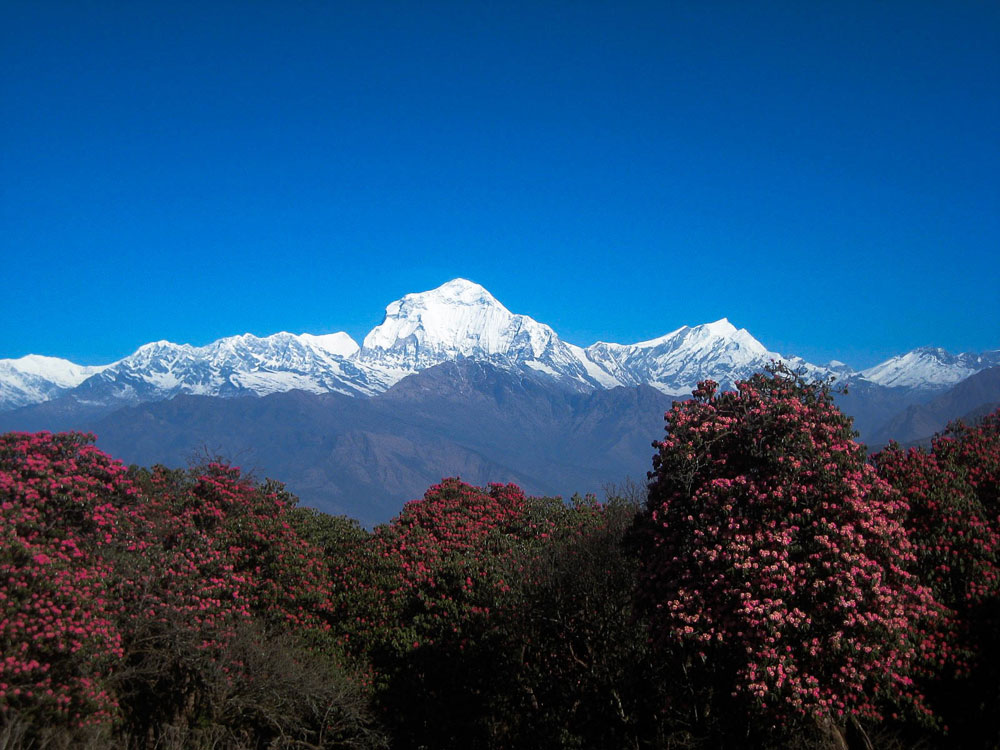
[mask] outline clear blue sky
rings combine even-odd
[[[204,344],[227,334],[345,330],[360,341],[393,299],[462,276],[483,284],[511,309],[548,323],[572,343],[633,342],[725,316],[777,351],[823,362],[835,357],[860,368],[919,345],[940,345],[954,352],[1000,348],[1000,4],[983,2],[523,2],[102,2],[3,2],[0,18],[0,358],[41,352],[91,365],[116,359],[153,339]]]

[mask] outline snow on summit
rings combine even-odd
[[[952,355],[943,349],[932,347],[923,347],[889,359],[880,364],[862,371],[861,375],[868,380],[887,387],[928,388],[953,385],[978,372],[991,366],[1000,365],[1000,350],[980,354],[968,353]]]
[[[0,367],[5,371],[16,371],[25,375],[35,376],[47,380],[60,387],[68,388],[78,385],[87,378],[105,369],[109,365],[89,366],[82,366],[65,359],[40,355],[30,354],[17,359],[10,359],[0,360]]]
[[[99,367],[82,367],[66,360],[32,355],[15,360],[0,360],[0,409],[12,409],[69,394],[91,403],[131,403],[160,400],[182,393],[209,396],[262,395],[296,389],[364,397],[380,394],[408,375],[442,363],[465,358],[484,361],[527,377],[549,379],[575,390],[647,385],[673,396],[687,396],[700,380],[712,378],[726,388],[779,360],[815,379],[836,375],[892,387],[940,389],[1000,362],[1000,352],[952,355],[940,349],[918,349],[858,373],[838,361],[821,367],[773,352],[726,318],[697,326],[683,326],[660,337],[632,344],[598,342],[584,348],[562,341],[552,328],[525,315],[512,313],[482,286],[458,277],[434,289],[406,295],[386,306],[384,320],[367,334],[360,347],[346,332],[318,335],[281,332],[262,337],[245,334],[223,338],[201,347],[156,340],[116,363]]]
[[[784,360],[792,366],[804,365],[814,370],[819,370],[801,360],[785,358],[769,350],[744,329],[738,329],[724,318],[717,321],[692,327],[684,326],[658,338],[629,345],[599,342],[585,349],[588,357],[623,383],[629,385],[648,384],[671,395],[687,395],[701,379],[711,378],[720,382],[724,388],[732,387],[735,380],[764,369],[772,361]]]
[[[358,352],[360,347],[352,337],[344,332],[331,333],[333,334],[317,335],[306,333],[300,334],[298,338],[305,343],[310,344],[318,348],[340,357],[349,357]]]
[[[88,378],[106,369],[107,365],[99,366],[82,366],[61,358],[30,354],[17,359],[0,359],[0,408],[13,408],[46,401],[81,384]]]
[[[513,314],[480,285],[463,279],[455,279],[435,289],[425,292],[409,294],[387,306],[384,321],[365,337],[360,354],[361,361],[371,361],[417,370],[459,357],[477,357],[510,356],[526,360],[539,358],[558,338],[551,328],[526,316]]]

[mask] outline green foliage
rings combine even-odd
[[[633,612],[637,564],[622,542],[639,507],[614,497],[604,506],[591,497],[574,497],[570,505],[543,500],[532,503],[537,526],[548,530],[521,548],[509,563],[516,568],[515,584],[503,603],[498,627],[503,635],[503,645],[513,660],[514,689],[495,697],[495,710],[510,717],[508,733],[501,746],[549,748],[625,747],[658,746],[662,740],[662,684],[665,678],[647,643],[645,622]]]
[[[490,694],[506,679],[505,655],[493,646],[495,634],[493,623],[498,603],[508,587],[500,563],[525,534],[525,496],[513,485],[477,488],[449,478],[429,489],[421,500],[408,503],[394,521],[375,530],[370,549],[361,554],[356,588],[369,594],[362,601],[371,626],[364,638],[371,656],[380,714],[393,730],[396,747],[486,747],[497,729],[487,707]]]
[[[621,542],[638,508],[618,498],[603,506],[592,497],[576,497],[567,505],[557,498],[526,498],[505,488],[478,489],[447,479],[417,504],[411,504],[393,524],[376,532],[376,546],[401,559],[394,588],[396,627],[375,658],[384,681],[377,697],[391,723],[396,747],[477,748],[655,747],[664,736],[660,663],[651,657],[643,621],[633,611],[636,563]]]
[[[122,623],[126,636],[124,661],[115,682],[122,699],[124,739],[184,737],[184,744],[283,747],[306,741],[318,747],[340,747],[344,721],[350,721],[358,738],[375,738],[361,709],[364,694],[347,676],[333,629],[335,609],[328,564],[321,550],[297,532],[290,514],[296,499],[275,482],[255,484],[230,466],[214,463],[185,472],[157,468],[133,474],[145,497],[143,512],[136,517],[134,537],[144,540],[124,550],[118,562],[123,600],[130,603]]]
[[[157,468],[131,472],[96,449],[85,435],[5,435],[0,441],[0,567],[5,585],[0,591],[0,738],[11,747],[60,746],[98,742],[130,748],[179,746],[200,748],[379,747],[384,741],[370,719],[367,695],[345,665],[334,633],[335,609],[328,564],[319,549],[295,531],[288,515],[296,500],[275,482],[254,483],[231,466],[214,463],[185,472]]]
[[[780,369],[742,383],[736,393],[721,394],[708,382],[669,412],[648,489],[633,484],[609,489],[607,501],[527,497],[514,485],[474,487],[453,478],[434,486],[390,523],[368,532],[355,521],[304,508],[276,481],[256,482],[217,460],[189,470],[123,468],[79,435],[7,435],[0,446],[0,750],[119,746],[128,749],[429,748],[475,750],[602,748],[799,748],[942,747],[1000,748],[995,718],[1000,711],[1000,506],[1000,411],[976,426],[953,425],[928,452],[890,448],[875,457],[877,477],[824,384],[810,384]],[[950,729],[936,735],[899,708],[909,705],[934,709]]]

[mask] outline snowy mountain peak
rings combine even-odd
[[[934,389],[953,385],[988,367],[1000,364],[1000,350],[980,353],[965,353],[954,355],[939,347],[922,347],[889,359],[860,373],[863,378],[883,386],[917,389]]]
[[[445,362],[467,359],[485,361],[525,377],[552,380],[575,390],[647,385],[673,396],[687,396],[700,380],[711,378],[726,388],[779,360],[811,378],[842,377],[886,386],[933,390],[949,386],[978,371],[1000,363],[1000,351],[952,356],[940,348],[920,348],[857,374],[840,361],[817,367],[797,357],[783,357],[725,318],[695,326],[686,325],[657,338],[632,344],[597,343],[585,348],[563,342],[552,328],[522,314],[512,313],[481,285],[458,277],[432,290],[407,295],[386,306],[384,320],[365,337],[361,346],[344,332],[319,335],[282,333],[261,337],[249,333],[223,338],[203,346],[157,341],[142,345],[133,354],[109,366],[88,368],[55,358],[32,355],[16,360],[0,360],[0,411],[64,395],[88,404],[134,403],[161,400],[183,393],[209,396],[260,395],[296,389],[367,397],[383,392],[408,375]]]
[[[402,298],[391,303],[386,308],[386,322],[398,319],[409,319],[416,325],[425,321],[432,325],[439,324],[461,317],[463,308],[471,308],[493,310],[508,317],[512,314],[482,286],[473,282],[458,278],[429,291],[407,294]],[[381,333],[385,330],[380,325],[366,337],[366,341],[377,331]]]
[[[693,326],[684,326],[654,339],[643,341],[630,345],[608,344],[604,342],[598,343],[606,346],[645,349],[651,349],[682,340],[691,340],[689,341],[728,338],[736,336],[744,339],[745,343],[753,342],[758,343],[745,329],[737,329],[726,317],[714,322]],[[743,337],[738,334],[745,334]]]
[[[199,347],[161,340],[141,346],[133,353],[81,384],[74,392],[79,399],[90,404],[135,403],[168,399],[180,393],[207,396],[261,395],[298,389],[315,393],[337,392],[352,395],[371,395],[388,387],[384,377],[349,361],[349,357],[358,351],[358,345],[345,333],[315,335],[281,332],[263,337],[248,333],[223,338]]]
[[[839,360],[833,359],[828,362],[825,367],[833,374],[839,377],[847,377],[855,374],[856,371],[849,365]]]
[[[106,369],[109,365],[95,366],[82,366],[61,358],[31,354],[15,359],[0,359],[0,407],[9,409],[49,400],[72,388],[77,386],[88,378]]]
[[[489,361],[496,365],[536,377],[552,378],[573,388],[613,387],[622,383],[587,358],[584,350],[563,342],[551,328],[525,315],[512,313],[482,286],[464,279],[455,279],[435,289],[407,296],[387,306],[384,321],[367,335],[355,362],[392,374],[397,380],[405,375],[445,362],[465,358]]]
[[[159,341],[150,342],[140,345],[136,351],[136,353],[141,352],[148,352],[179,348],[180,347],[189,346],[185,344],[176,344],[167,340],[157,340]]]
[[[391,303],[386,308],[386,322],[398,319],[410,319],[417,325],[426,319],[432,326],[463,315],[459,311],[465,308],[475,308],[492,309],[509,316],[510,312],[481,285],[463,279],[457,278],[429,291],[407,294],[402,298]],[[387,331],[380,326],[373,330],[366,339],[366,343],[373,333]]]
[[[764,356],[772,354],[745,329],[737,329],[726,317],[714,322],[683,329],[680,339],[684,341],[687,348],[698,350],[713,349],[722,346],[729,350],[741,349],[751,356]],[[781,355],[774,355],[776,359]]]
[[[433,290],[407,295],[387,306],[384,321],[365,337],[359,356],[361,360],[413,371],[459,357],[492,358],[497,356],[527,359],[538,358],[558,338],[552,329],[526,316],[513,314],[480,285],[463,279],[455,279]]]
[[[628,345],[599,343],[585,349],[588,358],[626,385],[648,384],[670,395],[687,395],[701,379],[713,378],[729,389],[739,379],[761,371],[773,361],[784,361],[794,368],[805,368],[807,375],[822,376],[828,374],[825,368],[819,368],[796,358],[788,358],[770,351],[745,329],[737,329],[728,319],[724,318],[714,322],[695,326],[684,326],[659,338]]]
[[[89,366],[82,366],[65,359],[41,355],[29,354],[17,359],[10,359],[0,360],[0,368],[46,379],[61,387],[74,387],[90,376],[105,369],[109,365]]]
[[[484,287],[474,282],[460,278],[456,278],[434,289],[427,292],[406,295],[405,299],[411,297],[421,297],[427,299],[438,299],[447,304],[474,305],[495,305],[503,307]]]
[[[731,336],[737,333],[738,329],[725,317],[714,322],[695,327],[703,330],[708,334],[714,336]]]

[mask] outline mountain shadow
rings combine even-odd
[[[926,403],[912,405],[891,418],[873,434],[871,445],[875,447],[884,445],[891,439],[903,444],[928,443],[931,437],[945,428],[950,421],[957,419],[974,420],[994,411],[1000,404],[1000,366],[994,366],[971,376]]]

